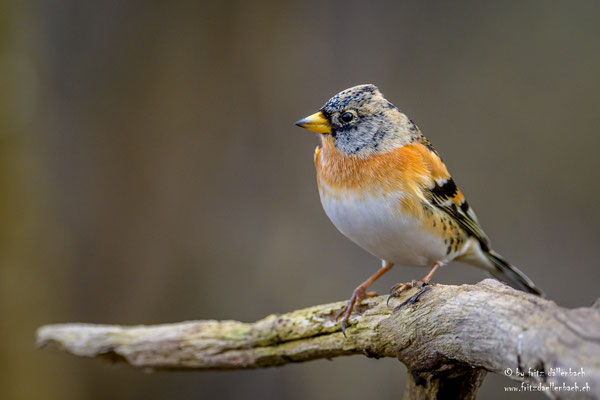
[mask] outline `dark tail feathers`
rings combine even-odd
[[[491,262],[494,266],[495,270],[490,272],[495,278],[509,284],[515,288],[523,291],[541,296],[544,296],[544,293],[536,287],[534,283],[522,272],[516,267],[511,265],[498,254],[491,250],[486,254]]]

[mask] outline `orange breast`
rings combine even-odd
[[[430,185],[432,179],[445,179],[449,177],[448,171],[441,160],[420,143],[412,143],[386,153],[372,156],[365,159],[340,153],[334,146],[332,138],[324,137],[322,150],[315,156],[315,161],[319,186],[326,186],[328,190],[335,192],[352,191],[376,192],[386,193],[397,191],[416,194],[420,197],[421,187]]]

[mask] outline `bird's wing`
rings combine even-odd
[[[471,236],[477,239],[484,249],[489,249],[489,240],[479,224],[477,217],[467,202],[464,196],[455,183],[438,154],[425,137],[420,141],[412,145],[423,146],[421,151],[426,165],[429,165],[431,177],[430,182],[422,188],[423,196],[429,201],[431,205],[444,212],[452,218]]]

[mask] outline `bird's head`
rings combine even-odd
[[[296,122],[296,125],[321,134],[324,140],[332,140],[338,151],[345,154],[363,157],[386,152],[396,147],[410,142],[411,137],[417,134],[418,130],[414,124],[390,102],[385,99],[377,87],[371,84],[364,84],[347,89],[337,94],[325,103],[320,111]]]

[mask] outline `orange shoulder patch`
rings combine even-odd
[[[419,142],[412,145],[422,153],[426,163],[428,164],[431,172],[431,180],[430,184],[436,185],[440,187],[451,186],[453,193],[449,194],[449,198],[457,207],[464,203],[465,199],[463,194],[454,183],[447,168],[438,155]]]
[[[430,170],[431,178],[436,181],[443,181],[449,179],[450,175],[447,168],[438,155],[429,149],[421,143],[414,143],[410,145],[404,147],[412,147],[419,152],[422,156],[424,161],[427,165],[429,170]]]

